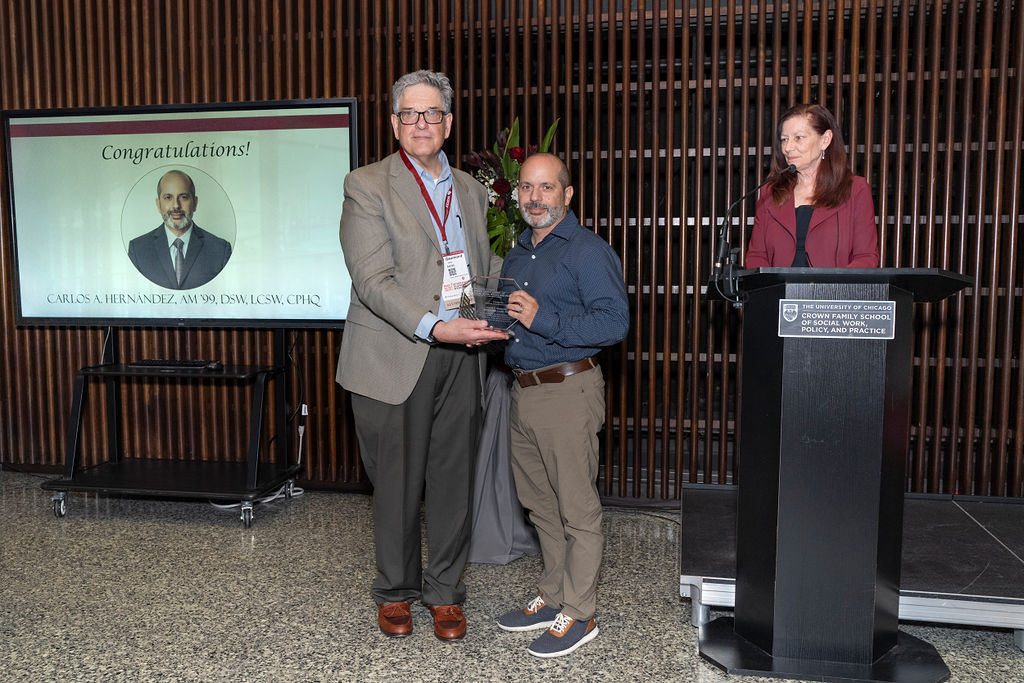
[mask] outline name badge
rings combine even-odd
[[[462,295],[465,285],[471,280],[466,256],[463,250],[444,255],[443,260],[444,277],[442,287],[442,297],[447,310],[457,310],[460,306]]]

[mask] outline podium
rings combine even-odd
[[[719,618],[700,627],[700,656],[730,673],[828,681],[944,681],[950,672],[932,645],[898,630],[903,503],[912,393],[912,331],[914,302],[938,302],[972,283],[970,278],[936,269],[826,269],[794,268],[737,271],[734,283],[743,294],[743,356],[737,518],[735,616]]]

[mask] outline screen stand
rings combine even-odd
[[[275,366],[287,369],[287,342],[285,328],[275,328],[272,333],[273,335],[273,361]]]
[[[107,326],[103,347],[101,353],[101,364],[115,364],[119,362],[119,347],[117,333],[116,329],[112,326]]]
[[[275,328],[272,333],[273,363],[280,373],[280,379],[274,383],[273,396],[276,406],[274,410],[277,437],[280,441],[278,453],[284,453],[283,458],[278,459],[282,466],[286,465],[291,452],[289,426],[289,416],[291,412],[288,402],[289,392],[288,369],[288,348],[285,328]]]
[[[121,396],[118,377],[104,377],[106,412],[107,410],[109,435],[107,441],[107,456],[110,461],[115,463],[119,461],[123,452]],[[113,365],[120,363],[119,330],[112,326],[108,326],[101,355],[101,365]]]
[[[103,348],[104,365],[80,368],[76,375],[65,450],[64,476],[44,483],[42,488],[56,492],[52,498],[55,516],[62,517],[67,513],[67,494],[72,491],[93,491],[131,495],[241,501],[241,518],[246,529],[252,524],[254,505],[274,491],[284,490],[286,498],[291,498],[295,478],[301,470],[301,463],[289,464],[290,436],[288,432],[287,375],[288,346],[284,328],[271,331],[275,366],[226,366],[211,374],[206,367],[179,367],[128,365],[118,362],[117,334],[109,329]],[[121,397],[125,383],[150,381],[157,388],[170,385],[205,384],[251,386],[248,415],[248,447],[244,458],[208,459],[179,458],[175,452],[168,457],[151,457],[147,454],[125,453],[122,435]],[[88,383],[103,382],[106,401],[106,460],[82,467],[78,460],[83,410],[88,394]],[[275,446],[272,458],[261,458],[262,441]],[[274,422],[265,441],[264,420],[266,412]]]

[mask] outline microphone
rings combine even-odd
[[[797,170],[795,164],[791,164],[775,175],[771,175],[761,183],[751,190],[745,193],[728,207],[727,211],[720,223],[718,238],[718,251],[711,279],[715,283],[721,282],[723,266],[730,260],[730,243],[728,236],[731,216],[735,208],[766,185],[777,180],[783,176]],[[733,287],[727,287],[727,294],[733,293]]]

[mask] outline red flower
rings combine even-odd
[[[510,192],[512,189],[511,185],[507,179],[503,178],[499,178],[494,181],[492,188],[497,194],[504,194]]]
[[[523,148],[519,147],[511,147],[508,151],[510,157],[516,161],[522,162],[526,159],[526,154]]]
[[[494,201],[494,207],[500,211],[504,211],[508,206],[508,202],[505,197],[499,196]]]

